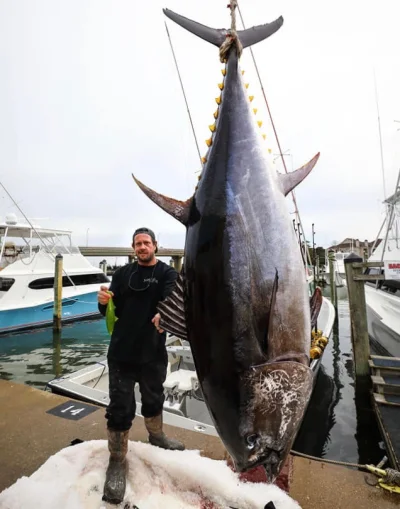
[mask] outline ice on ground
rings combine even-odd
[[[199,451],[168,451],[140,442],[129,442],[128,459],[129,468],[125,498],[121,506],[111,506],[101,501],[109,455],[106,440],[96,440],[65,448],[49,458],[40,468],[29,477],[23,477],[0,494],[0,509],[107,509],[111,508],[131,509],[136,505],[138,509],[227,509],[231,507],[238,509],[263,509],[268,502],[272,501],[277,509],[299,509],[300,505],[276,486],[262,483],[243,483],[224,461],[218,461],[200,456]]]

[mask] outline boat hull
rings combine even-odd
[[[53,324],[53,316],[54,302],[46,302],[41,304],[29,307],[24,307],[4,310],[0,310],[0,335],[23,330],[37,328],[47,326]],[[77,320],[99,317],[97,298],[97,291],[65,298],[62,301],[62,322],[67,322]]]

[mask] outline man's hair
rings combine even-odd
[[[144,227],[140,227],[142,228],[139,228],[134,232],[132,240],[133,240],[133,245],[135,242],[135,236],[139,234],[146,234],[150,236],[152,240],[153,244],[156,244],[156,238],[154,233],[151,229]],[[156,254],[158,250],[158,247],[156,247],[156,252],[155,250]]]

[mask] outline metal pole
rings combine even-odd
[[[313,253],[313,271],[314,287],[316,284],[316,260],[315,241],[315,236],[314,223],[312,223],[312,235]]]
[[[335,295],[335,285],[336,285],[334,269],[334,257],[333,253],[329,253],[328,257],[329,263],[330,286],[330,291],[331,301],[336,310]]]

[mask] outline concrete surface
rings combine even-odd
[[[105,409],[97,407],[96,411],[78,421],[74,421],[47,414],[47,411],[71,399],[44,391],[35,389],[26,385],[0,380],[0,492],[21,477],[30,475],[40,467],[51,455],[68,446],[73,439],[89,440],[106,439],[106,422],[104,417]],[[204,455],[214,459],[222,459],[225,450],[219,438],[202,435],[198,433],[165,426],[166,433],[172,435],[185,443],[187,448],[201,450]],[[142,418],[135,418],[130,434],[130,440],[147,441],[147,435]]]
[[[367,484],[365,479],[374,484],[378,480],[376,476],[353,469],[305,459],[298,457],[294,457],[292,474],[290,486],[290,496],[299,502],[303,509],[390,509],[400,507],[400,495],[386,492],[380,488],[372,487]]]

